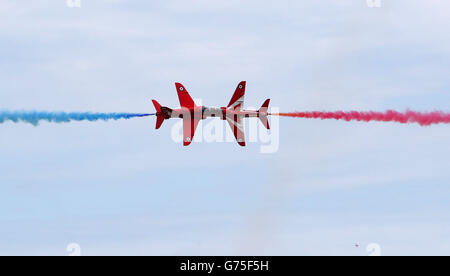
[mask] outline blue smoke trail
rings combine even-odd
[[[139,117],[144,117],[154,115],[154,114],[125,113],[101,113],[79,112],[72,112],[68,113],[64,112],[49,112],[27,111],[0,111],[0,124],[1,124],[7,121],[11,121],[15,123],[23,122],[33,124],[31,125],[37,126],[40,121],[44,121],[56,123],[67,123],[73,121],[96,121],[101,120],[106,121],[110,120],[129,119]]]

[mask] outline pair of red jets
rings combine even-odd
[[[244,110],[243,108],[246,85],[246,81],[242,81],[238,85],[227,107],[213,107],[197,106],[184,86],[180,83],[175,83],[181,108],[173,109],[160,105],[156,100],[152,100],[157,113],[156,129],[160,128],[164,120],[172,118],[179,118],[183,119],[183,142],[184,146],[188,146],[192,141],[199,121],[211,117],[217,117],[228,122],[237,141],[240,146],[245,146],[245,135],[243,122],[243,118],[252,117],[258,117],[266,128],[270,129],[267,116],[269,115],[268,110],[270,99],[265,101],[259,110]]]

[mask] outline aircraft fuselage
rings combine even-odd
[[[173,118],[182,118],[187,116],[191,116],[191,118],[201,119],[214,118],[221,118],[222,120],[226,120],[227,116],[240,116],[248,118],[253,117],[267,116],[269,113],[255,110],[231,110],[224,107],[219,108],[217,107],[211,107],[197,106],[193,108],[185,108],[171,109],[167,107],[162,107],[161,111],[166,119]]]

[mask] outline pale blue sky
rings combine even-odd
[[[79,242],[84,255],[109,254],[132,255],[264,255],[367,255],[365,245],[378,242],[384,255],[409,254],[450,254],[450,170],[450,130],[448,125],[425,127],[387,123],[363,123],[280,118],[280,150],[273,154],[260,154],[258,142],[242,148],[234,143],[195,143],[186,148],[171,141],[171,127],[176,123],[170,120],[158,131],[154,130],[155,118],[141,118],[128,121],[32,125],[7,123],[0,125],[0,254],[67,255],[66,245]],[[182,82],[195,98],[201,98],[205,105],[221,106],[227,104],[238,82],[247,80],[246,105],[258,106],[267,98],[283,111],[346,109],[366,110],[405,109],[449,111],[450,38],[448,34],[450,5],[448,1],[382,0],[382,8],[368,8],[365,0],[331,1],[156,1],[82,0],[82,8],[68,8],[64,0],[32,1],[4,0],[0,5],[0,109],[31,109],[55,111],[130,112],[153,112],[151,97],[172,108],[178,105],[174,82]],[[358,241],[360,248],[352,247]]]

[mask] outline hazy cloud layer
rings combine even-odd
[[[0,232],[1,254],[66,254],[67,243],[78,242],[87,254],[366,254],[364,246],[374,241],[381,245],[383,254],[449,254],[450,239],[447,234],[449,181],[450,131],[446,125],[426,127],[388,123],[359,123],[281,118],[280,149],[276,154],[261,155],[257,143],[243,149],[232,143],[193,143],[188,149],[170,140],[172,121],[155,131],[153,117],[127,121],[54,125],[44,123],[39,127],[7,123],[0,126],[0,223],[4,226]],[[247,80],[246,106],[257,106],[267,98],[283,111],[345,109],[367,110],[414,109],[421,111],[450,110],[448,75],[450,62],[450,40],[448,34],[450,3],[446,1],[382,1],[382,8],[368,8],[365,0],[337,1],[150,1],[82,1],[82,8],[68,8],[65,1],[6,1],[0,5],[0,109],[145,113],[154,111],[150,99],[155,98],[165,105],[178,106],[174,82],[181,81],[193,95],[206,105],[225,106],[239,81]],[[352,246],[356,241],[364,245],[359,252]]]

